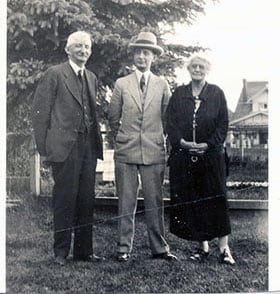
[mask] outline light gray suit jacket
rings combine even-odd
[[[164,116],[171,94],[169,87],[166,81],[159,77],[151,73],[147,85],[146,93],[143,106],[142,104],[141,93],[135,72],[117,80],[114,89],[108,112],[109,118],[109,123],[115,137],[115,152],[114,156],[115,160],[122,162],[134,164],[143,164],[148,165],[165,163],[165,153],[166,149],[164,131]]]

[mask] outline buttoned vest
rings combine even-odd
[[[85,131],[89,132],[91,130],[93,123],[92,111],[93,107],[92,108],[89,92],[87,81],[86,82],[85,74],[81,75],[83,76],[77,77],[77,82],[79,90],[81,94],[82,102],[83,118],[82,123],[79,130],[81,132],[85,132]]]

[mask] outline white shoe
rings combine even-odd
[[[224,249],[224,251],[220,256],[220,262],[226,264],[230,265],[234,265],[236,263],[231,254],[229,249]]]

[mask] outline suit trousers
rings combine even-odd
[[[95,176],[97,161],[96,155],[94,154],[93,137],[89,132],[79,133],[78,138],[72,149],[70,154],[64,162],[51,162],[54,181],[53,196],[54,224],[54,252],[55,256],[61,256],[66,257],[69,253],[71,245],[71,238],[73,230],[74,232],[74,241],[73,254],[74,258],[82,258],[92,254],[92,225],[93,211],[95,192]]]
[[[162,185],[163,183],[165,164],[141,165],[131,164],[115,161],[115,165],[116,187],[118,199],[118,209],[119,216],[118,227],[119,231],[118,250],[119,253],[130,253],[132,250],[135,228],[135,215],[137,207],[137,200],[139,185],[138,175],[140,175],[144,200],[146,221],[150,248],[153,254],[158,254],[170,251],[169,247],[165,239],[164,232],[164,219],[163,208]]]

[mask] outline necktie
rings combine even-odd
[[[78,73],[78,77],[80,82],[82,83],[82,70],[79,70]]]
[[[142,92],[143,93],[145,89],[145,79],[144,74],[143,74],[140,80],[140,88]]]
[[[79,70],[78,73],[78,78],[81,86],[81,90],[83,93],[84,83],[84,79],[82,74],[82,70]]]

